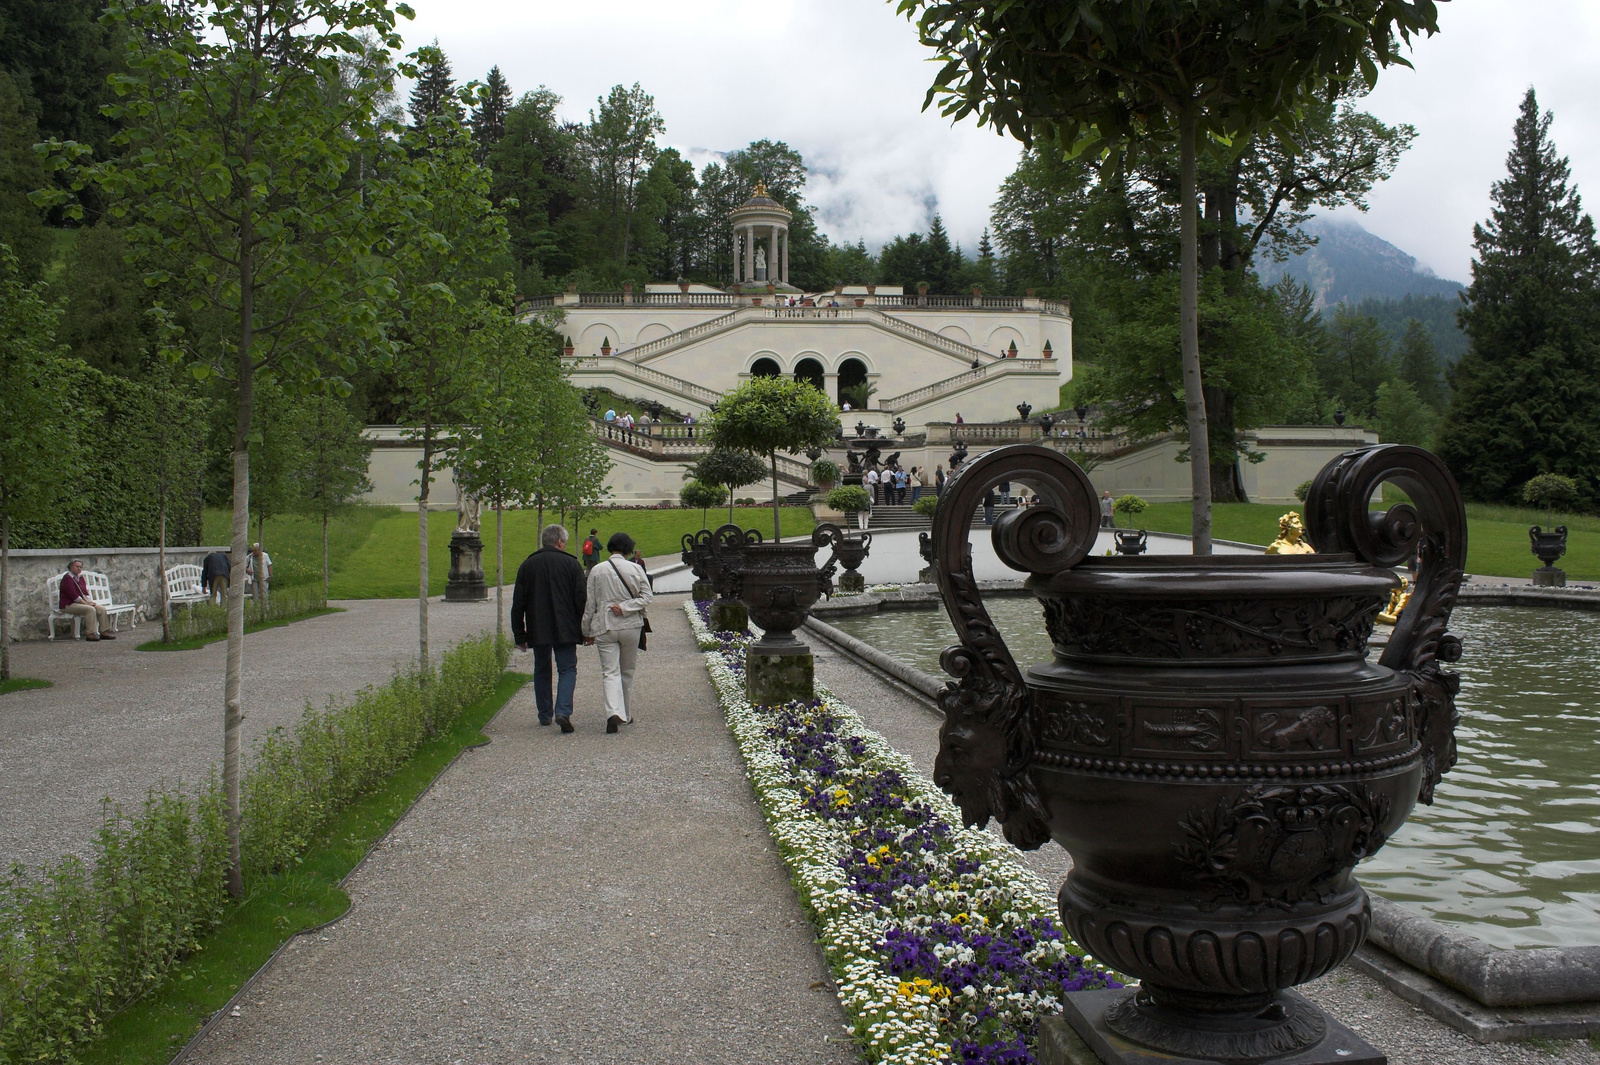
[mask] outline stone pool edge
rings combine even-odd
[[[1370,891],[1373,919],[1368,942],[1347,964],[1383,983],[1393,993],[1480,1042],[1540,1038],[1577,1038],[1600,1035],[1600,947],[1541,948],[1520,951],[1496,947],[1472,935],[1453,931],[1416,911]],[[921,698],[937,714],[937,696],[946,680],[926,673],[814,617],[804,625],[855,662],[878,670]],[[894,609],[917,609],[940,604],[935,586],[923,584],[875,591],[862,596],[840,597],[816,612],[843,617]],[[1569,605],[1546,594],[1497,591],[1493,605],[1514,605],[1499,598],[1536,599],[1537,605]],[[1026,595],[1021,581],[980,582],[984,594]],[[1595,609],[1586,601],[1580,608]]]

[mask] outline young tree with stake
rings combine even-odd
[[[712,413],[711,438],[715,446],[740,449],[761,455],[769,459],[772,480],[773,542],[781,542],[780,505],[776,455],[780,449],[794,455],[810,447],[822,447],[834,441],[839,428],[838,409],[810,382],[758,377],[749,381],[720,400]]]

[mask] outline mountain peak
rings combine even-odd
[[[1305,223],[1304,230],[1318,239],[1317,245],[1281,264],[1258,259],[1258,270],[1264,283],[1271,285],[1287,274],[1312,288],[1319,308],[1343,302],[1354,303],[1366,298],[1397,299],[1408,294],[1418,296],[1453,295],[1465,287],[1457,282],[1437,277],[1433,271],[1399,248],[1366,230],[1358,222],[1340,217],[1318,216]]]

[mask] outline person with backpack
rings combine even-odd
[[[599,561],[601,545],[598,539],[597,529],[591,528],[588,538],[581,544],[582,564],[587,575]]]

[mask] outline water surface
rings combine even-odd
[[[1420,807],[1380,853],[1360,868],[1362,882],[1393,900],[1415,904],[1434,917],[1504,948],[1600,944],[1600,614],[1545,608],[1473,607],[1456,610],[1450,627],[1463,639],[1459,764],[1444,778],[1432,807]],[[937,676],[939,653],[955,639],[943,610],[890,613],[836,620],[835,626]],[[1033,598],[990,598],[986,604],[1020,665],[1049,660],[1052,651]]]

